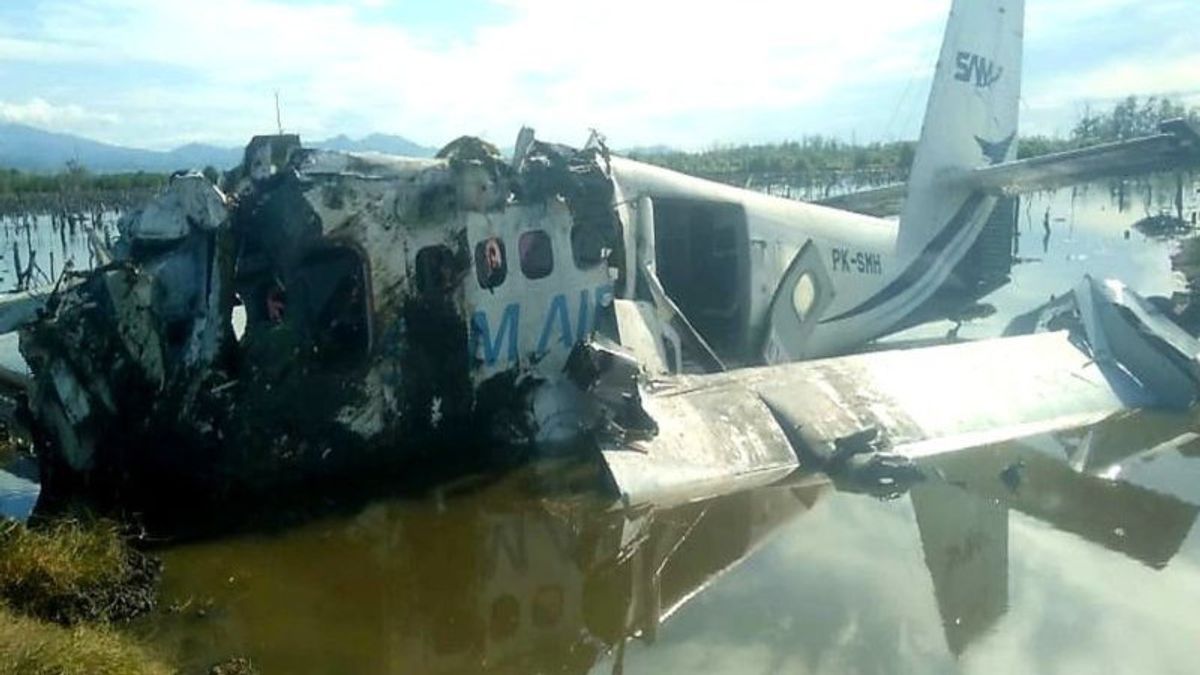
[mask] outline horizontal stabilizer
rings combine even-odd
[[[1005,163],[973,170],[965,179],[968,186],[990,193],[1008,195],[1057,188],[1099,180],[1189,169],[1200,167],[1200,131],[1183,119],[1163,123],[1160,134]]]
[[[1186,120],[1174,120],[1163,123],[1160,134],[1004,163],[976,169],[949,179],[960,181],[960,186],[995,195],[1010,195],[1058,188],[1100,180],[1130,177],[1163,172],[1188,170],[1200,167],[1200,130]],[[816,202],[822,205],[877,216],[894,215],[901,212],[907,190],[907,183],[895,183],[879,187],[833,197]]]

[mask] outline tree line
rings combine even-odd
[[[757,177],[786,176],[798,183],[828,181],[831,176],[854,175],[866,182],[888,182],[905,179],[914,159],[916,142],[902,141],[855,144],[824,136],[807,136],[798,141],[755,145],[719,146],[698,152],[634,153],[633,158],[683,172],[738,185],[750,183]],[[1145,98],[1130,96],[1106,110],[1085,110],[1066,137],[1038,135],[1021,137],[1018,147],[1018,158],[1027,158],[1158,133],[1160,122],[1185,117],[1200,126],[1200,107],[1188,107],[1171,98],[1154,96]]]
[[[51,174],[25,172],[14,169],[0,169],[0,196],[86,192],[120,192],[154,190],[164,185],[169,177],[165,174],[141,171],[122,173],[94,173],[74,161],[69,161],[62,171]]]

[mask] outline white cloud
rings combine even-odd
[[[76,104],[56,105],[35,96],[23,103],[0,101],[0,120],[11,122],[47,127],[78,124],[82,122],[93,122],[114,123],[118,121],[117,115],[91,112]]]
[[[1200,52],[1187,55],[1165,55],[1152,59],[1137,61],[1113,61],[1082,74],[1070,74],[1057,79],[1043,90],[1042,96],[1031,101],[1033,106],[1050,106],[1085,100],[1112,100],[1134,95],[1172,94],[1195,101],[1200,100],[1200,81],[1196,78],[1200,70]]]
[[[436,142],[461,133],[488,131],[506,138],[526,121],[553,135],[581,136],[589,126],[601,126],[621,135],[649,141],[673,134],[664,122],[680,115],[790,108],[814,103],[834,89],[909,67],[914,56],[927,63],[932,55],[895,42],[943,12],[945,0],[922,0],[902,6],[850,0],[813,7],[753,0],[734,5],[618,0],[584,9],[578,5],[544,0],[515,0],[505,3],[511,18],[435,44],[399,25],[374,23],[353,6],[315,5],[291,6],[265,0],[146,4],[127,0],[93,0],[47,7],[40,18],[56,45],[68,44],[110,63],[149,64],[185,69],[222,92],[209,106],[220,108],[268,99],[273,88],[283,89],[288,117],[304,122],[308,133],[333,133],[347,115],[384,130],[410,130]],[[186,90],[162,92],[145,112],[190,99]],[[829,26],[854,24],[850,37]],[[114,92],[114,97],[148,98],[132,92]]]
[[[755,132],[747,116],[820,119],[816,112],[880,84],[923,78],[933,64],[949,0],[914,0],[902,3],[871,0],[801,3],[747,0],[736,3],[700,3],[675,0],[611,0],[599,5],[553,0],[500,0],[502,18],[486,24],[443,10],[462,30],[448,38],[384,19],[387,3],[376,0],[287,4],[274,0],[208,0],[202,3],[145,2],[137,0],[49,0],[37,11],[41,40],[0,36],[0,56],[11,63],[50,62],[80,69],[103,64],[131,73],[155,71],[176,78],[163,85],[118,84],[101,92],[98,105],[120,112],[129,124],[118,141],[162,145],[197,139],[236,143],[273,125],[272,90],[282,90],[285,125],[308,136],[375,131],[400,132],[433,145],[463,133],[484,133],[503,143],[523,124],[533,124],[543,136],[569,141],[583,138],[588,127],[599,127],[619,145],[663,142],[692,147]],[[1065,0],[1052,4],[1030,3],[1030,29],[1066,36],[1072,24],[1129,6],[1134,0]],[[878,109],[895,109],[897,101],[879,101]],[[905,105],[924,108],[919,96]]]

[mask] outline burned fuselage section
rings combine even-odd
[[[485,142],[463,137],[429,160],[304,150],[295,136],[257,137],[247,149],[245,163],[216,187],[197,174],[176,176],[164,194],[121,222],[121,239],[103,266],[60,283],[41,319],[22,331],[21,348],[35,376],[30,391],[31,422],[51,475],[110,485],[141,475],[171,475],[208,484],[251,487],[321,472],[404,463],[422,453],[473,462],[484,448],[505,448],[504,453],[571,440],[607,422],[605,412],[584,391],[601,374],[572,372],[567,362],[598,361],[578,352],[600,325],[611,324],[614,284],[621,283],[621,234],[603,145],[579,151],[529,140],[516,161],[508,164]]]

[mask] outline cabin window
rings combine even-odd
[[[578,224],[572,227],[570,234],[572,253],[576,267],[580,269],[589,269],[603,262],[607,257],[609,252],[604,235],[599,228],[594,225],[584,225]]]
[[[451,292],[456,284],[458,277],[457,269],[458,265],[453,251],[445,245],[436,245],[423,248],[418,252],[415,260],[416,284],[418,292],[423,295],[444,294]]]
[[[562,588],[556,585],[543,586],[538,589],[533,599],[531,611],[533,624],[540,628],[547,628],[557,625],[562,618],[564,603],[564,596]]]
[[[553,269],[553,251],[551,239],[545,231],[539,230],[532,230],[522,234],[519,240],[519,256],[521,269],[526,278],[533,280],[539,279],[549,276]]]
[[[356,362],[367,355],[369,344],[369,316],[365,267],[357,251],[346,247],[331,247],[317,250],[307,255],[295,269],[295,280],[280,308],[281,318],[291,311],[295,302],[302,301],[304,322],[317,359],[329,365],[345,365]],[[272,296],[268,294],[268,314],[271,313]]]
[[[507,263],[504,242],[498,237],[490,237],[478,242],[475,251],[475,261],[478,283],[482,289],[493,289],[503,284],[507,275]]]
[[[816,300],[816,289],[811,273],[805,272],[797,281],[792,293],[792,299],[794,308],[801,322],[806,319]]]
[[[490,632],[493,639],[502,640],[510,637],[515,634],[520,624],[520,604],[516,597],[508,593],[500,596],[492,602],[490,614]]]

